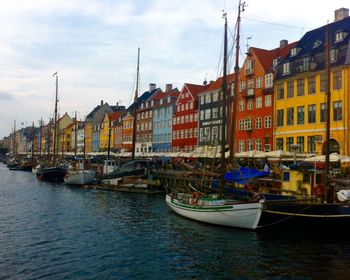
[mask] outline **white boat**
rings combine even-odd
[[[206,223],[223,226],[243,228],[248,229],[257,229],[262,211],[263,200],[251,202],[245,202],[238,200],[233,200],[219,199],[214,195],[200,197],[196,191],[193,195],[182,193],[178,193],[172,196],[170,194],[166,195],[166,204],[176,213],[187,218]]]
[[[77,171],[68,171],[64,178],[64,182],[67,184],[72,185],[84,185],[93,183],[95,179],[96,174],[95,170],[79,170]]]

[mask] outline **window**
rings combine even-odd
[[[293,140],[294,142],[293,137],[287,137],[286,140],[286,145],[287,151],[292,151],[291,145],[292,146],[293,144]]]
[[[201,110],[200,113],[200,120],[204,120],[204,110]]]
[[[337,101],[333,102],[333,119],[334,121],[338,121],[342,120],[342,102],[340,101]]]
[[[255,128],[257,129],[261,129],[262,127],[262,118],[261,117],[257,117],[255,121]]]
[[[335,41],[336,43],[342,41],[344,38],[344,32],[337,32],[335,35]]]
[[[262,97],[257,97],[256,100],[256,108],[259,109],[257,108],[262,108]]]
[[[247,108],[248,110],[252,110],[253,108],[253,99],[248,99],[247,104]]]
[[[211,94],[206,94],[205,97],[205,102],[206,104],[211,103]]]
[[[192,101],[188,104],[190,104],[190,109],[193,109],[194,107],[193,101]]]
[[[308,136],[308,153],[315,153],[316,151],[316,137],[314,136]]]
[[[304,79],[298,79],[297,82],[297,95],[299,96],[303,96],[304,94]]]
[[[272,101],[272,96],[270,95],[266,95],[265,98],[265,107],[271,107]]]
[[[297,143],[299,146],[299,153],[303,153],[304,151],[304,137],[302,136],[297,136]]]
[[[245,120],[245,130],[252,130],[252,120],[253,119],[249,118]]]
[[[247,143],[248,144],[247,147],[248,145],[247,150],[249,151],[253,150],[253,149],[254,140],[253,139],[249,139]]]
[[[320,75],[320,92],[325,92],[326,90],[326,75],[327,74],[323,73],[321,74]]]
[[[291,49],[291,53],[290,56],[295,56],[297,54],[297,50],[299,50],[295,47]]]
[[[239,130],[244,130],[244,120],[239,120]]]
[[[245,145],[243,140],[240,140],[239,143],[239,152],[244,152]]]
[[[316,90],[316,80],[315,76],[311,76],[313,77],[309,77],[308,80],[308,94],[315,94]]]
[[[271,128],[272,123],[272,119],[271,116],[266,116],[264,119],[264,124],[265,128]]]
[[[283,65],[283,74],[289,74],[290,72],[290,63],[288,62],[284,64]]]
[[[304,124],[305,115],[304,106],[299,106],[297,109],[297,124]]]
[[[211,118],[211,109],[206,109],[205,112],[205,119],[207,120]]]
[[[214,107],[212,110],[212,117],[214,118],[218,118],[219,116],[218,107]]]
[[[245,81],[241,81],[240,84],[240,89],[241,93],[243,91],[245,91],[246,87],[246,82]]]
[[[257,77],[256,80],[256,88],[262,88],[262,84],[263,80],[262,77]]]
[[[303,60],[303,71],[308,71],[310,68],[310,57],[304,57]]]
[[[316,105],[314,104],[310,105],[308,107],[308,123],[316,123]]]
[[[294,81],[289,81],[287,84],[287,98],[291,98],[294,97]]]
[[[338,49],[332,49],[330,52],[330,62],[333,63],[337,61],[338,55],[338,51],[339,53]]]
[[[239,111],[244,111],[245,109],[245,101],[243,100],[242,99],[239,103]]]
[[[245,64],[245,68],[246,74],[252,74],[253,72],[254,61],[252,60],[247,60]]]
[[[255,150],[261,151],[262,149],[262,140],[260,139],[256,139],[255,142]]]
[[[265,88],[269,88],[273,87],[273,73],[268,73],[270,74],[266,74],[265,77]]]
[[[212,97],[212,101],[214,102],[218,101],[218,92],[214,92]]]
[[[294,123],[294,108],[290,107],[292,108],[287,108],[287,125],[293,125]]]
[[[278,84],[277,87],[277,100],[285,99],[284,98],[284,88],[283,84]]]
[[[279,109],[278,111],[277,109],[277,126],[283,126],[284,112],[284,110],[283,109]]]
[[[323,43],[319,40],[315,41],[313,44],[313,48],[317,48],[318,47]]]
[[[334,71],[333,74],[333,90],[337,90],[342,88],[342,71],[340,70],[336,71]]]
[[[283,138],[277,138],[276,141],[276,150],[283,150]]]
[[[254,79],[249,79],[247,83],[247,88],[250,89],[254,89]]]
[[[200,98],[200,104],[204,104],[205,100],[205,99],[204,95],[201,95]]]
[[[326,122],[327,118],[327,104],[325,103],[321,103],[320,106],[320,122]]]

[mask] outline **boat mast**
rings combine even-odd
[[[236,39],[236,46],[234,74],[234,83],[230,114],[230,129],[229,133],[231,140],[229,137],[229,152],[230,150],[229,160],[234,166],[236,165],[235,152],[236,147],[235,143],[236,133],[236,122],[238,90],[238,86],[239,80],[238,82],[239,70],[239,62],[240,40],[240,30],[241,14],[244,10],[245,6],[245,2],[241,3],[241,1],[239,1],[238,9]]]
[[[75,141],[74,154],[76,158],[77,152],[77,111],[75,111],[75,121],[74,125],[75,133]]]
[[[58,94],[58,73],[56,72],[52,75],[55,76],[56,76],[56,86],[55,99],[55,103],[54,120],[54,130],[53,153],[53,164],[55,167],[56,163],[56,149],[57,141],[56,137],[57,133],[57,129],[56,125],[57,121],[57,112]]]
[[[16,120],[14,120],[14,124],[13,139],[13,157],[16,158]]]
[[[225,173],[226,161],[225,155],[226,137],[226,127],[227,119],[226,115],[227,105],[227,14],[228,13],[224,12],[223,17],[225,21],[224,30],[224,45],[223,66],[223,80],[222,84],[223,102],[222,120],[221,141],[221,161],[222,171],[223,175]]]
[[[32,156],[31,160],[33,164],[34,162],[34,138],[35,134],[34,127],[34,122],[32,122],[32,151],[31,158]]]
[[[325,171],[327,175],[329,173],[330,161],[329,155],[330,151],[329,147],[330,135],[330,110],[331,100],[330,81],[330,77],[331,73],[330,66],[330,51],[329,28],[329,24],[327,23],[325,34],[325,54],[326,76],[326,100],[327,108],[326,113],[327,111],[326,120],[326,129],[325,150]]]
[[[136,137],[136,133],[137,123],[136,125],[137,117],[137,104],[138,96],[139,78],[139,70],[140,52],[140,48],[138,48],[138,54],[137,67],[136,86],[134,100],[134,106],[135,104],[134,111],[133,126],[132,145],[132,159],[135,159],[135,153]]]
[[[109,122],[108,133],[108,153],[107,157],[109,161],[110,158],[110,154],[111,140],[111,120],[112,114],[108,114],[109,118]]]
[[[42,128],[43,122],[41,117],[40,124],[40,128],[39,143],[39,157],[41,160],[42,141]]]

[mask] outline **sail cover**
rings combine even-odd
[[[224,176],[224,178],[227,182],[236,183],[240,184],[245,185],[249,184],[250,180],[256,178],[268,176],[269,172],[261,171],[257,170],[259,169],[244,167],[239,167],[241,168],[235,170],[226,172]]]

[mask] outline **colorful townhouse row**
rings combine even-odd
[[[226,126],[231,118],[236,123],[235,152],[255,150],[263,151],[278,150],[292,150],[296,148],[301,152],[322,154],[325,150],[327,108],[326,101],[327,94],[331,94],[330,119],[330,152],[350,155],[349,141],[350,113],[350,24],[349,9],[342,8],[335,11],[335,22],[307,32],[298,42],[289,43],[285,40],[281,40],[278,48],[267,50],[254,47],[249,48],[238,76],[236,116],[226,117]],[[180,90],[167,83],[164,91],[153,84],[128,108],[119,105],[113,106],[103,102],[94,108],[83,121],[77,121],[66,114],[58,120],[58,151],[66,152],[83,151],[90,153],[110,150],[116,152],[130,152],[132,148],[134,123],[136,113],[136,132],[135,151],[139,154],[174,152],[191,152],[201,146],[222,146],[223,105],[222,76],[215,81],[201,85],[185,83]],[[53,152],[53,125],[51,120],[47,125],[37,130],[35,138],[35,150],[41,148],[42,153]],[[232,101],[235,76],[230,73],[227,78],[230,89],[227,97]],[[15,136],[11,135],[5,139],[9,146],[20,142],[17,130]],[[327,72],[327,63],[330,63],[330,73]],[[226,132],[224,141],[227,142],[229,138]],[[228,104],[226,112],[231,108]]]

